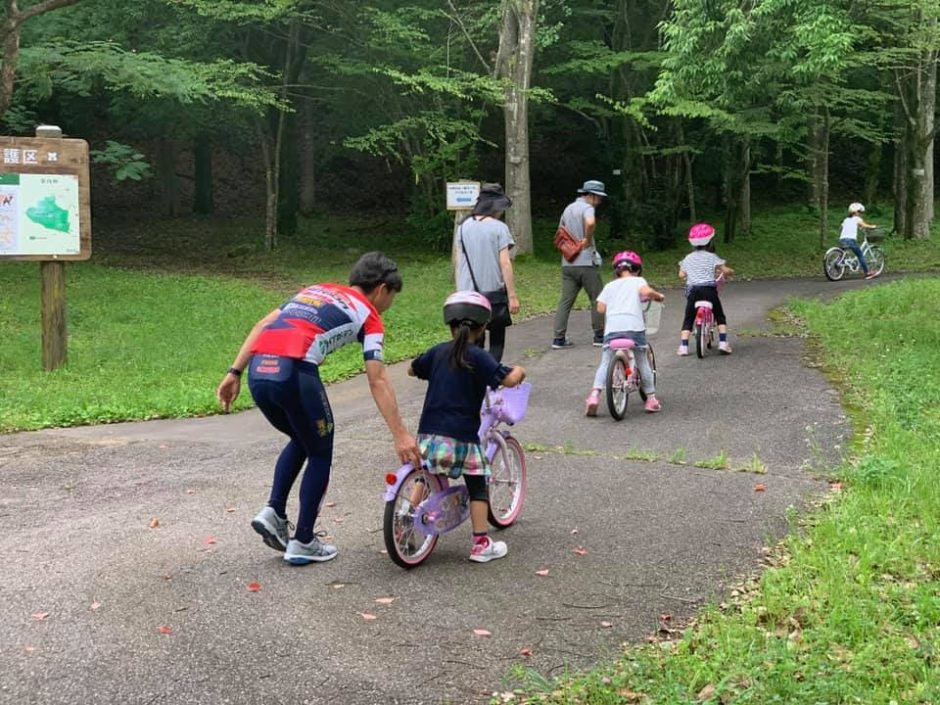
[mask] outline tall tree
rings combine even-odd
[[[498,51],[494,69],[497,76],[506,81],[503,108],[505,127],[505,171],[506,191],[514,202],[507,214],[507,221],[516,241],[519,254],[533,252],[529,142],[528,102],[535,48],[536,25],[539,0],[503,0]]]

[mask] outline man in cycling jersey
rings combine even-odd
[[[420,464],[421,458],[416,441],[403,424],[383,360],[384,328],[380,315],[390,308],[397,293],[402,290],[402,279],[395,262],[379,252],[365,253],[352,268],[348,286],[330,283],[309,286],[255,324],[217,390],[217,397],[226,412],[239,394],[241,373],[248,367],[248,382],[253,399],[270,423],[290,438],[277,460],[269,501],[251,523],[267,545],[284,553],[284,560],[297,565],[326,561],[336,557],[337,547],[322,543],[314,533],[314,525],[330,480],[334,437],[333,417],[326,391],[319,375],[319,367],[330,353],[356,340],[362,345],[366,373],[374,400],[393,436],[399,461]],[[294,537],[289,537],[286,504],[289,493],[305,462],[307,466],[300,486],[300,506]]]

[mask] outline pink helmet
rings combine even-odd
[[[446,300],[443,308],[444,322],[449,325],[454,325],[464,321],[468,321],[477,326],[482,326],[489,322],[492,309],[490,302],[484,295],[475,291],[459,291],[450,295]]]
[[[629,267],[631,270],[636,271],[642,268],[642,259],[636,252],[627,250],[629,251],[622,251],[615,254],[612,261],[612,265],[615,270],[624,267]]]
[[[714,236],[715,230],[712,226],[706,223],[698,223],[690,228],[688,239],[690,244],[695,247],[708,245]]]

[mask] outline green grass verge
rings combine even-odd
[[[548,684],[534,674],[528,687],[499,700],[600,705],[619,703],[940,703],[940,485],[937,481],[937,460],[940,456],[940,321],[935,313],[940,300],[940,280],[899,281],[854,292],[830,304],[795,302],[795,313],[805,321],[829,372],[843,389],[858,432],[853,460],[837,472],[843,491],[805,518],[801,527],[784,541],[773,567],[763,572],[746,598],[724,608],[710,607],[678,640],[627,649],[621,661],[588,674]]]
[[[296,235],[282,237],[280,248],[272,255],[261,251],[261,227],[257,221],[192,219],[108,225],[97,224],[92,261],[67,265],[68,295],[69,365],[51,375],[40,371],[38,268],[34,263],[0,262],[0,332],[5,340],[0,352],[4,372],[0,377],[0,432],[123,420],[199,415],[215,412],[214,387],[253,322],[301,285],[315,281],[344,281],[351,264],[364,251],[381,248],[400,261],[406,287],[387,316],[389,361],[402,360],[443,339],[439,308],[450,288],[449,259],[426,245],[430,234],[411,231],[403,221],[329,216],[303,222]],[[754,233],[719,249],[745,278],[818,273],[819,253],[812,214],[784,210],[763,213],[755,219]],[[549,245],[556,220],[536,222],[536,255],[518,258],[515,269],[523,306],[520,319],[553,312],[559,292],[558,256]],[[894,241],[888,245],[889,271],[940,268],[940,236],[925,244]],[[655,286],[679,285],[674,265],[687,250],[681,246],[667,252],[647,253],[646,275]],[[327,382],[347,377],[362,369],[356,351],[350,347],[332,356],[322,371]],[[602,222],[598,241],[607,253],[629,244],[609,241]],[[582,294],[577,305],[587,306],[587,297]]]

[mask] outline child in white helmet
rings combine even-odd
[[[870,272],[858,241],[858,227],[865,229],[875,229],[877,225],[866,223],[860,215],[865,211],[864,205],[855,201],[848,206],[849,215],[842,222],[839,242],[841,247],[849,249],[855,254],[867,280],[878,276],[878,272]]]

